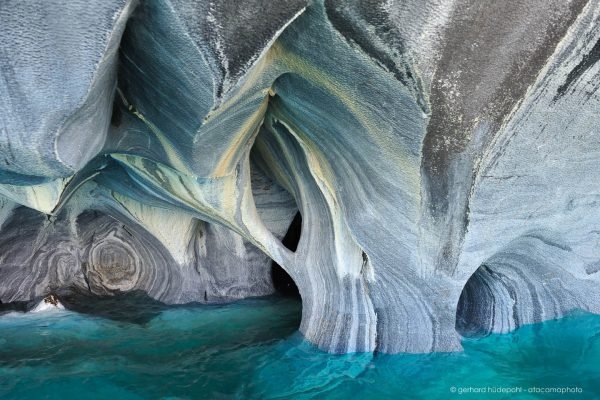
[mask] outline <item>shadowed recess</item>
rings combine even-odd
[[[494,324],[493,317],[498,308],[504,306],[499,298],[495,298],[501,288],[508,289],[503,284],[500,276],[496,274],[487,265],[481,265],[467,282],[460,296],[457,310],[456,323],[456,331],[464,337],[477,337],[489,335]]]
[[[278,293],[284,296],[296,297],[300,298],[299,291],[294,281],[280,265],[273,261],[272,266],[271,275],[275,289]],[[294,218],[286,234],[282,240],[283,245],[291,251],[295,251],[300,239],[302,228],[302,218],[299,211]]]
[[[169,307],[165,304],[152,298],[146,293],[140,290],[136,290],[128,292],[119,292],[109,296],[99,296],[76,288],[68,290],[62,290],[57,293],[58,298],[67,309],[83,314],[105,318],[117,321],[141,324],[147,323]]]

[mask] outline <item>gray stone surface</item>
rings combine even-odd
[[[101,296],[135,289],[165,303],[216,302],[272,293],[271,259],[281,265],[297,284],[303,303],[301,331],[307,339],[327,351],[427,352],[459,350],[461,335],[507,332],[523,324],[559,317],[577,308],[600,313],[600,180],[600,123],[600,5],[595,1],[473,0],[381,1],[237,1],[142,0],[91,2],[2,2],[0,15],[0,301],[26,300],[69,286]],[[297,211],[302,214],[302,234],[295,252],[280,243]]]

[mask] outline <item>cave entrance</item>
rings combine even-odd
[[[299,290],[293,280],[281,266],[274,261],[272,261],[271,274],[273,284],[277,293],[283,296],[290,297],[300,298]],[[300,212],[297,213],[291,223],[286,234],[282,240],[282,244],[287,248],[292,251],[296,250],[300,239],[302,227],[302,218]]]
[[[464,286],[459,299],[457,307],[455,328],[462,337],[479,337],[486,336],[493,332],[504,332],[510,330],[510,326],[518,325],[518,321],[514,321],[513,307],[516,307],[516,300],[515,289],[505,275],[488,265],[483,264],[475,271]]]

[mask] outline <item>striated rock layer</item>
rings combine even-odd
[[[0,2],[0,302],[26,301],[69,288],[99,296],[140,291],[164,303],[219,302],[274,293],[270,263],[278,263],[297,284],[303,304],[301,331],[309,341],[328,351],[430,352],[460,350],[460,336],[510,331],[523,324],[559,317],[576,308],[600,313],[600,182],[594,172],[600,169],[600,3],[593,1],[484,0],[370,1],[289,0],[279,1],[189,0],[15,1]],[[301,236],[294,251],[281,242],[298,211],[302,218]]]

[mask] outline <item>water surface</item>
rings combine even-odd
[[[0,317],[0,399],[231,399],[359,399],[516,398],[508,394],[488,392],[521,388],[519,399],[557,398],[600,399],[600,316],[577,312],[559,320],[523,327],[513,333],[463,341],[465,352],[421,355],[373,355],[367,354],[331,355],[319,351],[304,341],[297,331],[301,308],[299,301],[287,298],[269,297],[220,306],[153,307],[149,314],[136,305],[140,315],[114,319],[69,311],[34,314],[11,313]],[[580,393],[553,394],[529,393],[529,388],[578,388]]]

